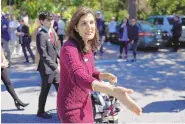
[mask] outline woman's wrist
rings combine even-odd
[[[109,73],[100,73],[99,78],[101,80],[108,79]]]

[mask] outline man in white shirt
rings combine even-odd
[[[65,22],[62,20],[60,15],[58,15],[58,29],[57,33],[62,47],[63,44],[63,38],[65,34]]]
[[[109,23],[108,28],[110,38],[110,42],[111,40],[112,42],[115,37],[117,32],[116,27],[117,29],[117,22],[115,21],[115,17],[112,17],[112,21]]]
[[[21,51],[21,45],[19,43],[18,38],[16,34],[17,27],[19,27],[20,23],[19,25],[18,19],[17,21],[15,15],[11,15],[11,20],[9,22],[9,27],[10,41],[10,50],[12,55],[15,51],[15,53],[20,55]]]

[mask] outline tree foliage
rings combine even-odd
[[[22,12],[27,11],[28,15],[34,20],[37,16],[39,11],[48,10],[48,11],[52,11],[54,13],[58,13],[62,14],[65,18],[70,19],[73,13],[77,7],[82,6],[86,6],[91,8],[96,11],[97,10],[99,10],[103,12],[106,21],[110,21],[111,17],[114,16],[120,21],[121,20],[125,17],[129,18],[128,17],[128,0],[14,0],[15,2],[14,6],[12,8],[14,9],[10,9],[6,6],[7,0],[2,0],[1,2],[3,11],[7,11],[17,14],[15,15],[20,15]],[[137,13],[137,18],[142,19],[144,19],[151,15],[160,15],[179,14],[184,14],[185,12],[185,0],[170,0],[172,1],[166,0],[137,0],[137,9],[136,7]]]

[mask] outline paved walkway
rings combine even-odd
[[[105,71],[110,72],[118,76],[118,85],[124,86],[130,88],[132,88],[136,91],[131,95],[143,109],[143,115],[140,117],[136,116],[130,112],[123,106],[121,106],[121,111],[119,114],[119,123],[185,123],[185,49],[181,49],[179,52],[175,53],[169,52],[169,50],[161,50],[160,52],[150,51],[140,51],[138,54],[138,61],[135,63],[127,62],[124,60],[118,60],[119,51],[119,47],[115,45],[105,45],[105,53],[103,58],[96,57],[96,68],[101,71]],[[23,57],[13,56],[13,62],[12,66],[8,69],[12,82],[12,83],[15,88],[16,92],[22,101],[30,103],[30,105],[23,110],[18,110],[16,109],[12,99],[8,93],[3,83],[1,85],[1,122],[4,123],[60,123],[56,114],[56,92],[54,87],[51,88],[47,101],[46,106],[46,110],[52,114],[53,118],[51,119],[42,119],[35,116],[37,110],[38,102],[38,98],[40,90],[40,78],[39,73],[36,72],[36,65],[32,63],[28,64],[23,64],[24,60]],[[129,55],[131,60],[132,53],[130,51]]]

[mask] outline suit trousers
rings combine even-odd
[[[179,38],[181,37],[177,36],[173,36],[173,40],[172,38],[174,45],[173,47],[176,52],[179,48]]]
[[[42,82],[41,87],[41,91],[39,97],[38,112],[38,113],[42,113],[45,112],[45,106],[47,98],[51,85],[52,83],[55,87],[56,91],[58,91],[59,82],[60,76],[59,78],[59,73],[52,73],[54,74],[50,74],[42,76],[41,75]]]

